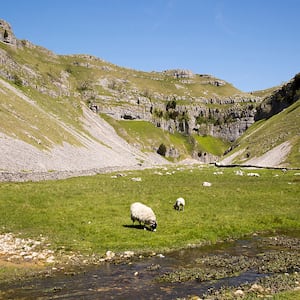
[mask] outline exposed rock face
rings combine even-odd
[[[16,46],[17,45],[17,41],[16,37],[15,37],[11,27],[10,24],[5,21],[0,19],[0,41],[2,41],[2,42]]]
[[[270,117],[278,113],[300,99],[300,72],[296,76],[285,85],[275,92],[261,103],[257,110],[257,114],[255,116],[255,121]]]
[[[236,140],[254,121],[255,109],[253,105],[241,105],[237,103],[229,108],[224,107],[223,109],[217,108],[209,108],[205,106],[200,106],[178,107],[179,113],[179,118],[176,124],[176,130],[185,134],[197,133],[200,135],[209,135],[221,138],[225,140],[232,141]]]
[[[195,76],[192,71],[188,70],[179,69],[176,69],[172,70],[167,70],[162,72],[167,75],[172,76],[175,78],[193,78]]]
[[[234,141],[253,123],[256,112],[255,104],[242,104],[238,102],[228,107],[220,108],[210,108],[203,104],[185,105],[181,105],[173,104],[173,107],[167,107],[170,102],[153,104],[146,97],[142,100],[127,105],[117,106],[99,106],[91,104],[90,108],[96,112],[101,112],[110,115],[116,119],[137,120],[143,120],[151,122],[156,126],[172,133],[179,132],[186,135],[198,133],[200,135],[211,135],[229,141]],[[231,98],[226,100],[232,102]]]

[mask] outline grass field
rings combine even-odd
[[[35,238],[41,234],[48,238],[54,251],[64,246],[66,250],[79,251],[85,254],[96,253],[102,255],[109,249],[116,252],[125,250],[146,251],[163,251],[187,246],[189,244],[197,244],[231,238],[238,238],[246,234],[263,231],[288,230],[300,229],[300,221],[299,176],[293,175],[297,171],[263,170],[255,170],[261,177],[246,176],[246,172],[253,172],[253,170],[244,170],[244,176],[238,176],[234,173],[237,169],[223,169],[223,174],[215,175],[216,167],[195,167],[191,169],[185,168],[160,169],[126,172],[123,177],[111,178],[112,174],[106,174],[89,177],[81,177],[58,181],[18,183],[0,183],[0,232],[20,233],[25,237]],[[157,216],[158,226],[156,233],[130,227],[131,223],[129,208],[133,201],[140,201],[152,207]],[[178,196],[186,198],[186,207],[184,213],[173,210],[173,203]],[[213,183],[211,187],[202,187],[203,180]],[[132,181],[132,177],[141,177],[141,182]]]

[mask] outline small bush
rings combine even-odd
[[[159,118],[162,118],[163,116],[163,111],[159,109],[155,108],[154,109],[154,115]]]
[[[81,82],[80,81],[79,87],[78,85],[77,90],[81,92],[86,91],[91,89],[91,85],[90,81],[86,80]]]
[[[168,111],[170,109],[176,109],[176,100],[171,100],[173,101],[168,101],[167,105],[166,106],[166,110]]]
[[[13,80],[15,84],[16,85],[20,87],[24,86],[23,85],[23,82],[21,78],[17,75],[14,75]]]
[[[157,153],[163,156],[167,155],[166,154],[166,150],[167,150],[165,145],[162,143],[161,145],[160,143],[159,149],[158,147]]]
[[[68,65],[65,70],[67,73],[72,74],[73,74],[73,70],[71,66],[69,65]]]

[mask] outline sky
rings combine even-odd
[[[22,1],[12,0],[1,3],[0,18],[10,23],[17,38],[28,40],[34,44],[44,47],[58,54],[89,54],[120,66],[143,71],[161,71],[169,69],[187,69],[197,74],[209,74],[229,82],[239,89],[246,92],[270,88],[288,81],[300,71],[300,24],[299,20],[300,0],[100,0],[30,0]]]

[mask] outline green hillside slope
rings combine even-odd
[[[291,145],[291,150],[282,165],[297,167],[295,168],[300,168],[300,155],[299,151],[300,147],[300,128],[299,124],[300,116],[300,100],[299,100],[283,111],[266,120],[266,119],[257,122],[248,129],[242,137],[235,142],[233,146],[235,147],[234,151],[230,152],[228,156],[240,152],[240,154],[236,156],[232,162],[235,163],[245,163],[255,157],[259,157],[282,143],[287,142]]]

